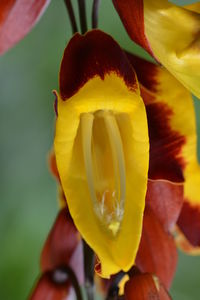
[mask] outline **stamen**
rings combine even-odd
[[[116,208],[116,216],[119,217],[124,206],[126,190],[126,181],[125,162],[123,148],[121,137],[117,123],[115,118],[112,114],[104,112],[104,118],[108,133],[111,146],[113,160],[114,164],[115,180],[117,186],[116,187],[116,191],[118,194],[118,188],[120,185],[120,196],[119,198],[117,194],[118,202]],[[118,183],[119,180],[119,185]]]
[[[82,143],[84,160],[86,171],[86,173],[90,195],[94,205],[96,206],[97,202],[96,194],[95,190],[94,179],[93,169],[92,160],[91,146],[92,138],[92,131],[94,118],[93,114],[87,113],[81,115],[81,120],[80,118],[81,125]]]

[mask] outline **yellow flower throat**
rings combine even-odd
[[[87,181],[91,199],[93,203],[94,210],[100,220],[109,230],[114,236],[118,233],[124,213],[124,205],[126,193],[126,177],[124,153],[121,136],[116,117],[111,111],[104,111],[100,110],[93,113],[85,113],[81,114],[80,124],[81,130],[81,136],[83,155]]]

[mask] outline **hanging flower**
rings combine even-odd
[[[57,97],[57,113],[55,143],[55,149],[56,161],[62,185],[72,217],[80,233],[90,246],[97,254],[101,262],[101,273],[105,278],[122,269],[126,271],[133,265],[140,240],[147,182],[147,178],[149,155],[149,150],[147,122],[144,104],[139,92],[139,88],[136,76],[124,53],[111,37],[101,31],[95,30],[82,36],[77,34],[72,38],[65,50],[60,71],[60,94],[56,93]]]
[[[183,7],[178,6],[166,0],[129,0],[125,1],[117,0],[113,0],[114,5],[131,39],[140,45],[146,50],[158,61],[162,64],[187,88],[198,97],[200,97],[200,79],[199,66],[200,56],[199,52],[200,34],[200,8],[199,3],[193,4],[189,6]]]

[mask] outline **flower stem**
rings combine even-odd
[[[113,277],[111,285],[110,285],[106,299],[107,300],[115,300],[119,299],[118,296],[119,291],[119,287],[118,286],[121,280],[125,275],[126,274],[122,271],[120,272]]]
[[[74,12],[72,4],[71,5],[71,0],[64,0],[68,13],[69,16],[72,29],[72,33],[74,34],[79,31],[78,30],[78,29],[76,21]]]
[[[86,13],[85,0],[78,0],[79,14],[80,19],[81,31],[83,35],[87,30],[87,26]]]
[[[83,239],[84,257],[84,264],[85,282],[85,287],[87,295],[88,300],[94,300],[94,253],[93,251]]]
[[[75,274],[72,269],[68,267],[68,272],[70,276],[73,286],[74,289],[76,294],[77,300],[83,300],[83,298],[79,283]]]
[[[99,8],[101,0],[95,0],[93,1],[92,14],[92,27],[93,29],[98,27],[98,16]]]

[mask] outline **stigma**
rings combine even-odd
[[[100,222],[112,235],[116,236],[120,229],[121,223],[123,219],[126,193],[126,176],[124,152],[122,139],[117,121],[117,116],[111,111],[105,111],[101,110],[93,113],[83,113],[80,118],[81,136],[81,143],[87,183],[94,210]]]

